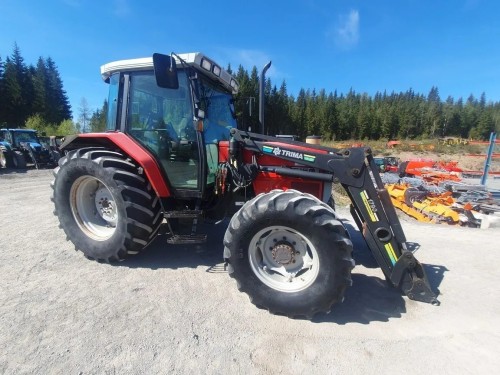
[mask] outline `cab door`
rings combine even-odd
[[[128,133],[150,151],[157,159],[162,168],[169,183],[177,196],[194,197],[200,197],[204,185],[200,177],[205,175],[203,164],[204,157],[200,153],[202,141],[200,133],[195,130],[194,124],[193,107],[188,82],[184,71],[179,70],[179,88],[175,89],[164,88],[158,87],[152,71],[134,72],[129,75],[129,82],[126,129]]]

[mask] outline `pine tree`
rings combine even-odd
[[[25,121],[30,115],[28,98],[32,95],[32,85],[28,73],[28,69],[24,62],[19,47],[15,43],[13,54],[6,59],[3,84],[4,92],[4,100],[3,104],[4,110],[4,116],[2,121],[7,123],[11,127],[15,128],[24,126]]]
[[[293,109],[292,114],[296,128],[296,132],[300,139],[304,139],[307,135],[306,121],[307,121],[306,117],[307,99],[306,92],[303,88],[299,92],[296,102],[294,110]]]
[[[427,120],[427,124],[424,128],[425,133],[431,136],[439,135],[439,129],[442,125],[443,121],[442,116],[442,104],[440,99],[439,94],[438,88],[433,86],[430,91],[427,98],[428,103]]]
[[[13,127],[24,127],[27,119],[36,114],[40,115],[44,123],[55,125],[66,119],[71,119],[71,109],[56,66],[52,59],[44,60],[41,56],[38,60],[36,67],[32,65],[28,67],[25,63],[18,46],[15,43],[12,55],[6,59],[5,64],[0,60],[0,96],[2,105],[0,107],[0,123],[5,123]]]
[[[34,92],[34,100],[32,104],[32,113],[42,115],[45,119],[47,110],[46,107],[47,102],[46,98],[47,76],[47,72],[45,62],[40,56],[37,62],[36,69],[32,73],[32,77]]]
[[[101,132],[105,131],[106,127],[106,120],[108,109],[108,103],[105,99],[102,109],[98,109],[94,111],[90,119],[90,131],[93,132]]]
[[[476,135],[473,129],[477,127],[478,124],[479,114],[477,110],[478,105],[477,101],[472,94],[468,98],[466,103],[462,112],[462,120],[461,137],[468,137]]]
[[[371,100],[367,94],[362,94],[361,98],[357,120],[359,131],[357,138],[364,139],[369,139],[371,134],[371,129],[373,120],[371,104]]]
[[[277,94],[277,107],[276,109],[278,113],[277,116],[277,127],[279,130],[277,134],[284,134],[295,135],[294,129],[292,123],[290,116],[289,109],[289,98],[288,96],[286,82],[283,80],[279,90]]]
[[[334,94],[330,93],[327,98],[325,105],[324,115],[324,120],[321,125],[322,126],[320,132],[321,136],[326,140],[336,139],[337,135],[338,122],[338,114],[336,100],[336,92],[334,96]]]
[[[491,132],[495,132],[495,126],[492,111],[489,109],[482,111],[482,112],[478,120],[477,126],[471,131],[471,135],[473,138],[485,140],[489,139]]]
[[[54,61],[49,57],[46,61],[46,69],[47,75],[45,92],[46,90],[46,108],[45,117],[48,122],[55,123],[63,122],[63,120],[71,118],[71,108],[58,71]]]
[[[81,131],[82,133],[86,133],[91,131],[90,126],[91,114],[91,110],[86,99],[83,96],[80,102],[79,113],[79,119],[81,127]]]

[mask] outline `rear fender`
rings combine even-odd
[[[121,132],[111,132],[107,133],[90,133],[68,136],[60,147],[63,152],[86,147],[104,147],[110,149],[117,149],[134,161],[143,169],[152,187],[160,198],[166,198],[172,195],[167,185],[160,168],[153,156],[133,139]]]

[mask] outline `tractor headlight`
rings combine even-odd
[[[209,60],[205,59],[202,59],[201,63],[201,67],[206,70],[209,71],[213,70],[212,69],[212,64]]]
[[[214,75],[218,76],[219,77],[221,73],[221,68],[217,65],[214,64],[213,68],[212,72],[213,70]]]
[[[230,84],[233,89],[233,90],[237,92],[239,90],[239,86],[237,82],[235,81],[237,80],[232,79],[231,80]]]

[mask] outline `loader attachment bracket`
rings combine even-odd
[[[402,290],[410,299],[422,302],[430,303],[437,306],[440,304],[435,293],[432,291],[423,267],[414,256],[411,251],[405,250],[394,266],[393,270],[390,277],[391,282],[396,286],[400,286]]]

